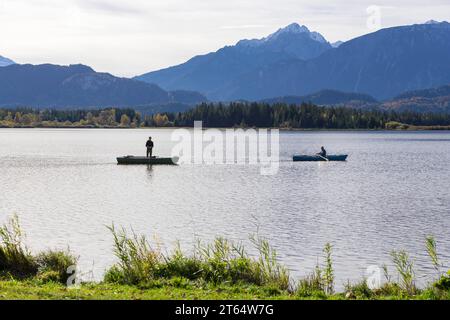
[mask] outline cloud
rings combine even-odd
[[[120,2],[108,0],[75,0],[76,5],[83,9],[92,10],[98,11],[106,13],[121,14],[145,14],[145,9],[144,11],[142,7],[140,8],[132,5],[126,4],[125,0]]]
[[[263,25],[259,25],[255,24],[257,25],[229,25],[221,26],[220,29],[228,30],[243,29],[248,29],[263,28],[267,26]]]
[[[119,75],[130,76],[181,63],[195,55],[207,53],[237,42],[242,39],[262,38],[291,23],[295,22],[306,25],[309,29],[322,33],[328,41],[345,40],[370,32],[366,23],[368,16],[366,10],[371,4],[382,7],[381,26],[385,27],[424,22],[431,19],[442,21],[450,19],[450,4],[448,0],[428,0],[425,5],[422,0],[342,0],[338,3],[334,0],[231,0],[86,0],[0,0],[0,54],[22,63],[38,63],[49,62],[65,64],[81,62],[101,71],[106,71]]]

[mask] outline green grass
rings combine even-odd
[[[364,300],[421,300],[450,299],[450,291],[438,291],[431,289],[425,290],[419,294],[410,296],[389,290],[372,293],[368,296],[357,292],[352,297],[342,293],[330,295],[324,295],[318,292],[305,296],[301,296],[271,287],[241,284],[229,285],[216,285],[208,284],[200,285],[187,281],[180,285],[179,279],[152,283],[145,285],[122,285],[107,283],[84,284],[77,288],[68,288],[60,283],[52,282],[44,283],[35,279],[31,280],[0,280],[0,300],[65,300],[69,299],[80,300],[320,300],[324,299],[335,300],[355,299]]]
[[[285,299],[291,299],[296,298],[285,292],[281,292],[270,287],[264,287],[252,285],[213,285],[207,284],[203,286],[197,286],[188,282],[181,286],[177,280],[149,284],[136,286],[106,283],[88,284],[81,285],[79,289],[70,289],[63,285],[58,283],[45,283],[35,280],[10,280],[6,281],[0,281],[0,299],[6,299],[10,300],[17,299],[64,299],[129,300],[222,300],[226,299],[239,300],[250,300],[259,299],[264,300]]]

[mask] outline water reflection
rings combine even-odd
[[[149,164],[148,166],[147,164],[147,172],[148,178],[150,178],[151,179],[153,175],[153,169],[154,171],[153,165]]]

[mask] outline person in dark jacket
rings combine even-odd
[[[321,152],[317,154],[319,155],[325,158],[326,158],[327,154],[327,153],[324,147],[322,145],[321,150]]]
[[[150,136],[146,143],[147,153],[147,157],[152,157],[152,150],[154,146],[154,144],[151,137]]]

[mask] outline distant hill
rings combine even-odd
[[[420,90],[406,92],[389,101],[383,103],[380,107],[386,110],[391,110],[400,112],[403,111],[410,111],[426,113],[450,113],[450,84],[442,87]]]
[[[215,100],[229,99],[228,92],[222,90],[227,83],[233,81],[239,76],[277,62],[295,59],[312,59],[333,48],[318,32],[311,32],[307,27],[294,23],[262,39],[244,40],[240,41],[234,46],[227,46],[213,53],[195,57],[183,64],[165,69],[148,73],[135,78],[150,83],[155,83],[168,90],[184,89],[198,91]]]
[[[404,92],[406,93],[401,94],[395,98],[396,100],[401,99],[407,99],[416,97],[431,98],[441,97],[446,96],[450,96],[450,85],[446,85],[440,87],[428,89],[419,90]]]
[[[185,89],[203,92],[210,100],[219,101],[245,100],[256,101],[273,97],[292,96],[303,96],[326,89],[369,94],[378,100],[390,99],[406,91],[435,87],[450,83],[450,24],[446,22],[433,22],[428,23],[388,28],[341,43],[331,45],[319,34],[310,32],[306,27],[294,24],[260,40],[241,40],[236,46],[226,47],[214,53],[196,57],[181,65],[143,75],[137,78],[151,83],[155,83],[166,89]]]
[[[61,66],[48,64],[40,65],[21,65],[15,64],[0,68],[0,105],[7,106],[23,106],[62,109],[86,107],[107,107],[111,106],[124,107],[133,107],[139,105],[152,105],[156,104],[181,103],[192,105],[207,100],[204,96],[196,92],[182,91],[167,92],[156,85],[130,79],[116,77],[107,73],[98,73],[88,66],[80,65]]]
[[[316,93],[304,96],[289,96],[267,99],[261,101],[273,104],[274,103],[300,104],[304,102],[306,103],[310,102],[317,105],[347,105],[351,104],[353,106],[359,105],[376,104],[378,101],[369,95],[358,93],[352,93],[342,92],[334,90],[322,90]]]
[[[383,102],[379,102],[370,95],[355,93],[349,93],[332,90],[323,90],[313,94],[304,96],[287,96],[261,100],[263,102],[272,104],[276,103],[295,104],[297,105],[310,102],[317,105],[328,106],[341,106],[359,109],[374,109],[401,112],[407,111],[411,112],[428,113],[450,113],[450,85],[442,86],[441,87],[410,91],[405,92],[392,99]]]
[[[0,67],[9,66],[7,65],[15,64],[15,62],[10,59],[6,58],[2,56],[0,56]]]

